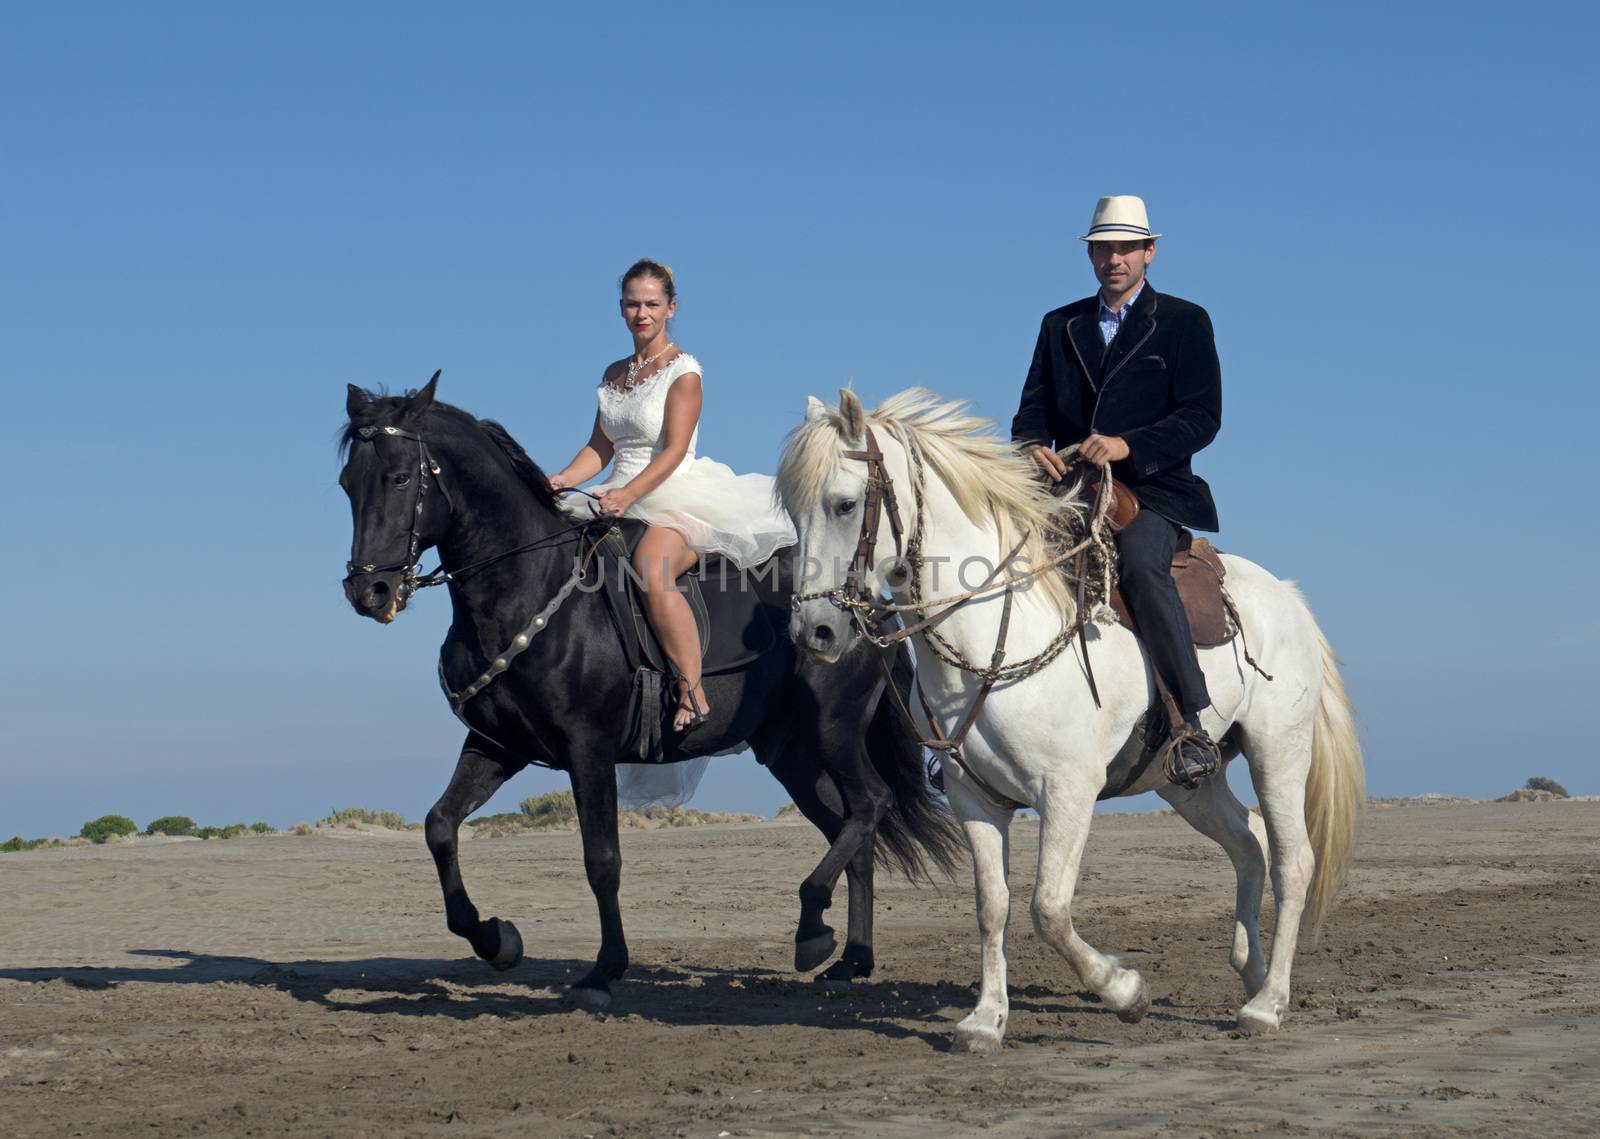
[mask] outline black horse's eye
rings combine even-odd
[[[398,489],[402,489],[406,487],[410,484],[411,478],[409,474],[402,473],[393,477],[393,485]]]
[[[836,514],[841,517],[847,516],[851,514],[855,511],[857,504],[856,500],[850,499],[839,501],[835,508]]]

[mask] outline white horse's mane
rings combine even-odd
[[[1039,565],[1059,551],[1066,536],[1082,522],[1083,506],[1077,493],[1054,498],[1040,479],[1032,461],[996,431],[994,422],[971,413],[967,401],[947,401],[925,388],[914,387],[892,396],[855,423],[854,395],[846,395],[839,408],[816,409],[789,435],[777,474],[777,493],[792,516],[800,519],[818,503],[829,480],[836,474],[842,450],[861,446],[863,423],[878,427],[904,444],[916,447],[965,515],[977,526],[996,526],[1006,553],[1025,534],[1020,569]],[[1067,622],[1075,620],[1075,609],[1065,573],[1049,569],[1034,579]],[[914,504],[911,487],[896,488],[906,526],[911,527]]]

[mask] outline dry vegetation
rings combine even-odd
[[[495,814],[470,820],[473,838],[504,838],[526,833],[577,829],[577,812],[571,791],[555,791],[522,800],[519,811]],[[762,816],[727,812],[706,812],[690,807],[658,807],[636,811],[620,811],[618,819],[619,828],[647,830],[665,827],[691,827],[729,823],[762,821]]]

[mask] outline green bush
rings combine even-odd
[[[246,832],[247,828],[245,824],[241,823],[225,825],[220,831],[220,837],[224,839],[232,839]]]
[[[1541,791],[1547,791],[1559,798],[1566,798],[1570,797],[1564,786],[1552,779],[1536,776],[1528,779],[1525,786],[1530,790]]]
[[[276,828],[270,824],[263,822],[257,822],[250,825],[249,829],[259,835],[276,833]]]
[[[222,829],[214,826],[204,826],[196,829],[194,833],[194,837],[203,839],[222,838]]]
[[[29,840],[16,836],[0,844],[0,852],[17,852],[31,850],[49,840],[41,838]]]
[[[103,844],[113,835],[125,836],[137,833],[139,829],[134,821],[126,816],[116,815],[106,815],[85,823],[81,829],[79,837],[85,838],[96,844]]]
[[[195,821],[186,816],[163,816],[150,823],[143,832],[147,835],[164,834],[170,836],[192,836],[196,828]]]
[[[553,829],[569,825],[577,819],[577,810],[571,791],[554,791],[542,795],[525,799],[519,804],[521,812],[527,817],[529,826],[540,829]]]

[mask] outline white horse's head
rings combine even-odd
[[[878,510],[873,556],[856,565],[871,491],[872,463],[845,455],[861,453],[868,435],[867,415],[856,394],[844,388],[837,410],[809,396],[804,422],[791,433],[777,475],[778,492],[795,523],[797,534],[797,598],[790,623],[794,642],[824,662],[834,663],[859,633],[841,601],[849,595],[879,597],[895,551],[885,510]],[[899,447],[875,433],[879,447],[892,448],[898,461]]]
[[[870,414],[848,389],[835,410],[811,398],[804,422],[790,435],[778,473],[778,490],[798,529],[799,579],[791,630],[795,642],[825,661],[836,660],[859,631],[850,607],[857,602],[876,601],[886,589],[903,601],[908,585],[917,585],[925,598],[974,587],[1007,551],[1013,551],[1018,571],[1047,560],[1058,535],[1082,513],[1077,495],[1054,498],[1039,480],[1032,464],[989,421],[973,415],[964,402],[944,400],[926,389],[912,388],[891,397]],[[1036,580],[1045,597],[1070,621],[1073,604],[1059,574],[1049,573]],[[903,562],[895,525],[924,532],[924,546]],[[968,580],[963,566],[982,565]]]

